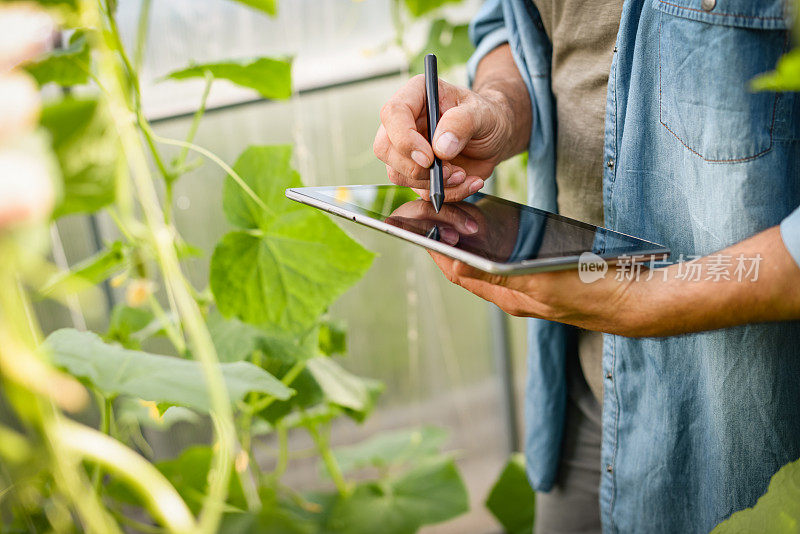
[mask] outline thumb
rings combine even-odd
[[[463,104],[448,109],[441,117],[436,128],[433,143],[433,148],[436,155],[443,160],[451,160],[458,155],[475,135],[478,129],[478,120],[479,112],[473,104]]]

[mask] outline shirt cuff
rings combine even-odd
[[[499,46],[509,41],[507,28],[501,27],[494,30],[482,37],[475,51],[468,61],[467,65],[468,81],[470,88],[472,86],[479,62],[490,52]]]
[[[780,232],[785,246],[790,254],[800,268],[800,206],[788,216],[780,223]]]

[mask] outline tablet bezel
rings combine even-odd
[[[333,204],[312,194],[330,191],[330,186],[315,187],[288,188],[285,192],[287,198],[313,207],[402,239],[422,247],[435,251],[489,273],[501,275],[518,275],[559,270],[578,269],[580,256],[576,255],[527,260],[511,263],[500,263],[409,231],[357,212],[349,210],[343,206]],[[670,252],[667,247],[633,236],[593,225],[548,212],[543,212],[584,227],[595,229],[602,228],[609,232],[637,240],[652,247],[633,251],[626,257],[642,256],[659,261],[666,259]],[[598,254],[610,265],[614,265],[621,256],[613,254]],[[338,186],[348,188],[375,187],[377,185],[350,185]],[[514,202],[497,197],[491,198],[513,204]]]

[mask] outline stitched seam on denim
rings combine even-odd
[[[617,384],[619,377],[616,366],[616,345],[617,337],[615,334],[612,338],[612,385],[614,394],[615,406],[615,411],[614,434],[613,441],[614,445],[611,459],[612,471],[610,474],[611,480],[610,488],[611,490],[611,498],[609,506],[609,521],[612,532],[616,531],[613,514],[616,497],[616,486],[615,482],[616,470],[616,459],[618,447],[619,433],[618,429],[619,425],[619,420],[620,406],[619,397],[617,389]]]
[[[780,16],[776,16],[768,17],[727,12],[716,12],[693,8],[688,7],[668,2],[665,0],[659,0],[660,3],[675,7],[680,9],[697,12],[709,15],[735,17],[751,19],[768,20],[784,20],[784,17]]]
[[[662,75],[661,44],[662,40],[662,29],[663,11],[659,18],[658,60],[659,80],[659,121],[663,127],[679,141],[684,147],[707,163],[732,163],[743,162],[755,159],[769,152],[773,147],[773,141],[775,114],[778,99],[776,93],[773,99],[773,105],[772,116],[769,128],[770,135],[768,147],[760,152],[756,154],[740,158],[726,159],[708,159],[685,143],[664,121],[663,116]],[[788,39],[788,32],[785,38],[784,49],[786,48],[786,42]],[[658,0],[665,3],[664,0]]]

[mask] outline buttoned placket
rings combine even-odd
[[[605,531],[616,532],[613,520],[613,509],[616,491],[614,474],[617,445],[617,426],[619,411],[616,383],[614,372],[616,353],[614,346],[615,341],[613,336],[605,335],[603,346],[604,395],[603,400],[603,433],[601,454],[603,469],[601,483],[601,517]],[[614,213],[611,199],[618,166],[615,162],[618,158],[617,149],[617,100],[616,87],[617,65],[619,45],[614,46],[611,69],[609,75],[609,89],[606,110],[606,123],[604,145],[604,208],[606,212],[606,224],[613,229]]]

